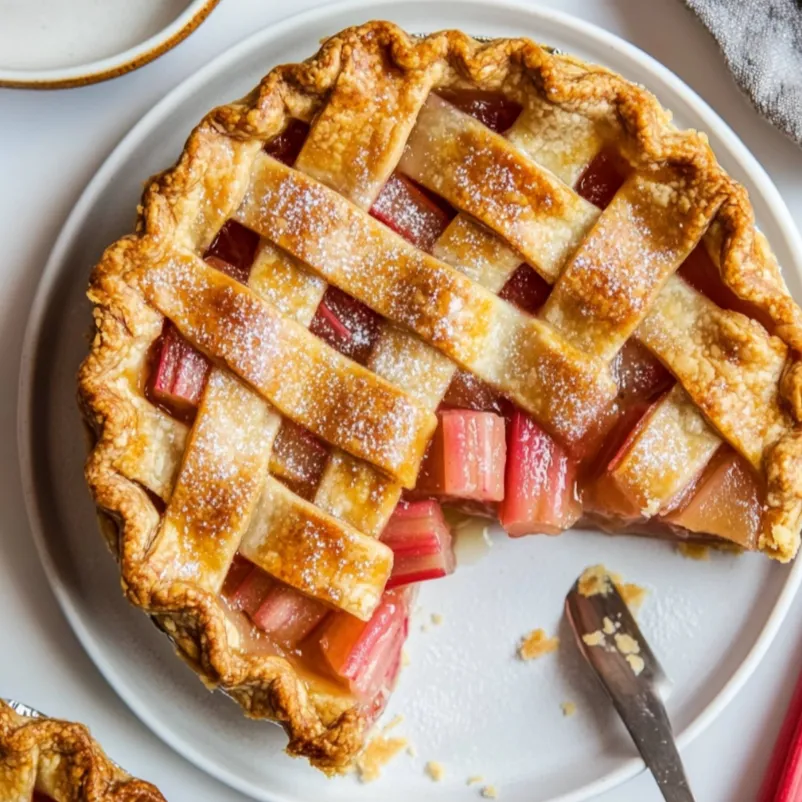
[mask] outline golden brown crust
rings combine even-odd
[[[31,799],[34,790],[54,799],[68,799],[74,802],[164,802],[164,798],[155,787],[148,783],[131,777],[108,758],[83,725],[40,717],[21,715],[0,699],[0,798],[11,800]]]
[[[88,460],[85,474],[97,504],[120,522],[119,554],[123,587],[130,601],[152,614],[208,685],[225,689],[253,717],[271,717],[285,724],[290,736],[289,752],[306,756],[323,770],[336,771],[345,766],[362,745],[367,721],[347,698],[306,686],[290,663],[280,657],[246,654],[218,596],[190,584],[165,580],[147,563],[148,548],[159,526],[159,514],[131,466],[132,450],[141,449],[142,431],[157,431],[171,443],[182,442],[182,430],[153,420],[158,413],[142,408],[138,373],[150,346],[161,330],[162,319],[125,278],[162,256],[172,242],[203,251],[241,199],[251,161],[262,145],[280,133],[291,117],[309,121],[319,111],[348,61],[362,53],[372,69],[391,69],[410,76],[428,72],[434,89],[471,87],[499,91],[519,97],[533,91],[559,107],[592,120],[599,130],[609,130],[626,158],[640,171],[654,174],[669,167],[688,176],[690,182],[717,186],[725,197],[714,221],[723,279],[737,295],[759,306],[774,321],[777,336],[794,349],[802,346],[802,315],[791,299],[764,239],[756,232],[746,193],[720,169],[702,134],[674,129],[668,114],[651,94],[605,69],[549,53],[527,39],[499,40],[484,45],[457,31],[445,31],[417,41],[389,22],[372,22],[330,37],[317,55],[303,63],[276,67],[247,98],[212,111],[193,132],[176,166],[151,180],[144,194],[136,233],[109,247],[92,275],[89,297],[95,304],[96,337],[78,376],[82,406],[99,439]],[[764,452],[763,471],[770,487],[762,549],[781,559],[791,559],[798,546],[800,492],[794,477],[802,474],[802,441],[796,428],[802,390],[800,371],[787,370],[782,393],[790,402],[795,424]],[[158,467],[145,464],[142,469],[154,474],[158,486]],[[159,495],[170,494],[162,484]]]

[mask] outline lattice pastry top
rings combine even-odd
[[[756,231],[747,195],[718,165],[702,134],[678,130],[651,94],[603,68],[548,52],[525,38],[481,43],[452,30],[415,40],[390,23],[375,22],[334,35],[308,62],[275,68],[245,99],[212,111],[192,133],[176,166],[150,180],[139,209],[137,232],[109,246],[91,279],[97,334],[80,374],[81,403],[98,436],[86,473],[97,504],[114,523],[105,530],[120,559],[124,590],[131,601],[150,613],[209,685],[222,687],[252,715],[277,718],[290,733],[290,749],[329,771],[348,764],[396,679],[414,582],[453,571],[449,532],[438,506],[450,502],[496,516],[511,535],[562,531],[578,521],[618,531],[725,540],[787,560],[797,552],[802,506],[800,444],[802,315],[790,297],[765,238]]]
[[[0,700],[0,801],[5,802],[111,802],[164,802],[163,796],[150,784],[131,777],[108,758],[83,725],[19,713],[18,709]]]

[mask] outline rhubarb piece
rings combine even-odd
[[[417,487],[423,491],[457,498],[484,501],[500,501],[504,496],[504,468],[506,457],[505,418],[491,412],[480,412],[469,410],[457,409],[453,410],[443,410],[438,413],[439,424],[422,467]]]
[[[426,192],[405,176],[394,172],[386,183],[370,210],[371,215],[389,227],[417,247],[429,252],[446,228],[453,214],[449,213]]]
[[[607,206],[624,182],[628,171],[626,163],[618,154],[611,150],[607,149],[600,152],[591,162],[577,181],[575,189],[578,194],[591,203],[603,209]]]
[[[351,340],[353,335],[349,329],[339,319],[327,304],[325,298],[321,302],[318,308],[318,314],[322,317],[324,321],[332,330],[335,339],[338,338],[347,342]],[[313,319],[313,324],[316,322]]]
[[[527,313],[534,314],[541,308],[546,301],[552,288],[533,268],[526,264],[522,264],[515,271],[506,283],[499,294],[502,299],[506,300]]]
[[[229,598],[235,595],[238,590],[254,568],[253,564],[237,552],[234,558],[224,581],[221,592],[224,597]]]
[[[691,252],[677,272],[690,285],[714,302],[720,308],[739,312],[759,322],[771,333],[774,329],[774,324],[769,315],[762,309],[754,304],[740,298],[724,283],[718,268],[709,254],[704,242],[700,242]]]
[[[681,386],[675,385],[673,389],[649,406],[637,422],[633,421],[628,434],[597,480],[587,483],[583,497],[586,509],[605,516],[625,520],[647,518],[674,508],[698,479],[720,445],[720,440],[709,428],[701,424],[694,405]],[[630,406],[634,411],[644,406],[644,401],[639,406]]]
[[[390,588],[443,577],[454,572],[456,563],[453,547],[451,530],[445,520],[441,507],[437,501],[429,500],[399,503],[380,538],[393,551],[394,559],[392,572],[386,587]]]
[[[284,131],[268,143],[265,147],[265,151],[278,160],[289,166],[294,164],[301,150],[309,132],[309,124],[296,119],[291,119]]]
[[[407,633],[412,596],[406,588],[386,591],[370,620],[366,623],[344,612],[335,613],[325,626],[320,639],[321,651],[330,668],[349,684],[350,692],[371,701],[398,672],[401,648]]]
[[[210,366],[208,360],[182,337],[175,327],[168,320],[164,326],[163,333],[157,345],[156,365],[151,375],[148,388],[150,397],[177,417],[185,419],[198,405],[205,386]]]
[[[270,591],[275,587],[276,581],[268,574],[254,565],[251,571],[247,574],[235,590],[231,590],[228,599],[232,606],[243,611],[252,617],[258,610]]]
[[[232,606],[247,613],[254,623],[278,643],[287,646],[295,646],[315,628],[329,612],[329,608],[317,601],[278,581],[237,553],[229,570],[221,592]]]
[[[575,489],[577,465],[564,448],[542,429],[528,414],[516,409],[509,424],[504,498],[499,507],[499,521],[508,534],[515,537],[531,534],[557,534],[573,525],[579,518],[581,511]]]
[[[702,478],[699,486],[684,506],[666,516],[665,520],[689,532],[714,536],[734,543],[750,551],[757,548],[762,508],[762,491],[752,469],[743,457],[726,445],[720,449]]]
[[[644,448],[637,448],[637,456],[632,457],[639,443],[640,434],[655,411],[657,403],[634,402],[617,411],[615,419],[606,434],[601,448],[586,468],[582,494],[582,503],[585,511],[598,514],[617,523],[630,522],[653,515],[661,505],[651,501],[654,491],[644,478],[653,478],[646,470],[643,477],[638,471],[629,469],[630,461],[638,464]]]
[[[274,442],[270,466],[270,472],[287,484],[297,493],[308,500],[312,497],[323,472],[329,452],[325,444],[309,431],[285,418]]]
[[[796,722],[790,746],[777,786],[776,793],[773,798],[773,802],[797,802],[802,796],[802,718]]]
[[[206,261],[242,283],[247,283],[259,241],[259,235],[234,220],[228,220],[222,227],[204,256]]]
[[[372,350],[379,333],[381,319],[368,307],[351,296],[334,287],[328,287],[310,326],[310,330],[334,348],[357,362],[364,363]]]
[[[522,111],[522,105],[498,93],[479,90],[460,90],[452,92],[447,91],[438,93],[440,97],[481,122],[495,132],[502,133],[511,127]]]
[[[397,683],[403,663],[403,649],[409,630],[409,622],[408,617],[403,626],[397,632],[395,642],[388,649],[391,655],[387,665],[385,676],[377,691],[367,705],[366,718],[368,722],[372,723],[381,715]]]
[[[794,768],[799,769],[802,750],[802,732],[799,728],[802,724],[802,674],[800,674],[773,749],[770,761],[764,779],[757,797],[757,802],[776,802],[779,797],[781,782],[786,788]]]
[[[448,408],[469,409],[503,414],[510,406],[500,394],[491,387],[467,371],[457,370],[443,398],[443,407]]]
[[[632,402],[649,402],[661,395],[674,384],[674,379],[667,369],[648,351],[634,339],[629,339],[618,353],[613,363],[613,370],[619,390],[618,399],[619,405],[625,405]]]
[[[279,643],[288,646],[296,646],[323,620],[330,610],[326,606],[294,589],[280,583],[276,583],[265,596],[257,610],[251,616],[254,623]]]
[[[583,463],[583,486],[601,476],[650,406],[653,401],[663,395],[675,382],[674,378],[657,359],[635,340],[628,340],[617,354],[612,366],[618,390],[616,401],[598,421],[594,430],[574,453]]]

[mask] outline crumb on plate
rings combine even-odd
[[[576,705],[571,701],[563,701],[560,706],[564,717],[569,717],[575,714],[576,710]]]
[[[466,785],[470,786],[479,784],[484,782],[484,778],[480,775],[474,775],[469,777],[468,777],[466,781]]]
[[[402,723],[405,719],[404,714],[396,714],[382,729],[381,734],[385,735],[393,729]]]
[[[445,775],[445,770],[442,764],[436,761],[428,761],[425,767],[425,772],[433,781],[438,782],[442,781]]]
[[[482,788],[480,792],[482,797],[489,799],[498,799],[498,792],[494,785],[487,785]]]
[[[556,651],[559,646],[559,639],[557,636],[549,638],[541,627],[532,631],[523,637],[518,647],[518,658],[524,661],[527,661],[539,658],[546,654]]]
[[[633,613],[637,612],[643,603],[647,594],[647,590],[639,585],[632,583],[623,583],[616,574],[614,581],[616,587],[624,601]]]
[[[360,782],[365,783],[371,782],[381,777],[381,770],[400,752],[409,745],[405,738],[388,738],[383,734],[379,734],[369,741],[365,748],[355,761],[354,767]]]
[[[688,542],[679,542],[676,547],[678,552],[683,556],[687,558],[699,561],[706,561],[710,559],[710,548],[704,544]]]

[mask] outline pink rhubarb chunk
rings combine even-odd
[[[399,503],[380,539],[393,550],[394,558],[393,570],[387,585],[387,589],[417,582],[444,577],[452,573],[456,565],[451,533],[438,502],[431,500]]]
[[[278,581],[243,557],[237,554],[230,568],[223,586],[222,592],[232,606],[245,612],[259,628],[270,635],[275,641],[284,645],[294,646],[302,640],[319,624],[329,611],[323,604]]]
[[[278,642],[287,645],[293,646],[299,643],[322,621],[329,611],[326,606],[294,589],[276,582],[252,617],[254,623]]]
[[[330,668],[339,676],[347,682],[352,692],[367,700],[372,700],[395,681],[399,669],[401,649],[408,632],[408,622],[413,595],[409,589],[398,589],[385,592],[370,621],[364,622],[344,612],[336,612],[324,627],[320,642],[321,651]]]
[[[499,507],[499,520],[504,529],[513,537],[531,534],[556,534],[572,526],[579,518],[581,511],[575,488],[577,465],[568,455],[565,449],[549,435],[527,414],[516,409],[513,414],[509,429],[504,498]]]
[[[335,287],[329,287],[317,309],[310,326],[310,330],[340,352],[363,364],[372,350],[379,333],[381,320],[369,307]]]
[[[224,584],[224,592],[232,606],[252,616],[257,612],[269,593],[275,586],[275,580],[256,566],[251,565],[251,570],[247,572],[243,566],[235,567],[236,575],[232,577],[230,572]],[[234,586],[238,578],[240,584]]]
[[[430,251],[449,223],[450,217],[449,213],[413,182],[404,176],[394,172],[385,184],[370,211],[371,215],[417,247],[426,251]]]
[[[167,322],[161,339],[156,366],[152,376],[151,392],[154,399],[172,411],[184,412],[197,406],[201,398],[209,368],[209,361],[182,337],[178,331],[171,323]]]
[[[762,513],[762,490],[753,471],[744,458],[728,447],[722,447],[715,455],[694,493],[682,508],[666,516],[665,520],[690,532],[715,536],[735,543],[747,549],[756,549]]]
[[[481,501],[500,501],[504,496],[504,468],[506,455],[505,419],[501,416],[490,412],[461,409],[448,409],[438,412],[439,423],[423,466],[418,484],[419,490],[457,498]]]

